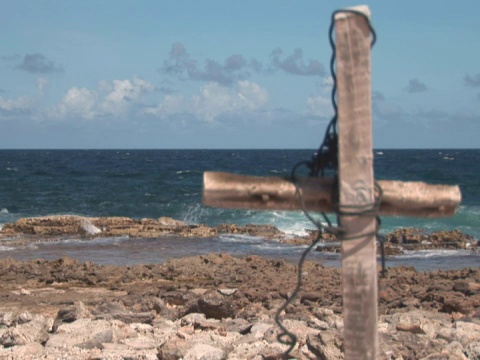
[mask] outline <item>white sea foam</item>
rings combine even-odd
[[[310,230],[316,230],[316,225],[311,222],[302,212],[281,212],[276,214],[274,212],[272,219],[272,225],[276,226],[280,230],[284,232],[289,235],[305,236],[308,235]],[[327,224],[317,219],[319,221],[326,226]],[[331,218],[330,220],[335,223]]]
[[[463,250],[454,250],[436,249],[434,250],[427,250],[407,251],[402,255],[396,256],[392,256],[392,258],[402,259],[406,259],[408,258],[412,259],[416,258],[419,259],[423,259],[443,257],[450,257],[470,255],[472,254],[471,251]]]
[[[297,224],[299,225],[294,225],[286,227],[279,227],[279,230],[283,231],[284,233],[288,235],[302,236],[306,236],[309,234],[308,233],[305,228],[301,225]]]
[[[183,217],[183,221],[189,224],[197,224],[201,222],[203,217],[206,212],[208,212],[208,209],[202,206],[201,204],[197,203],[198,204],[190,205],[188,208],[186,213]]]
[[[9,212],[7,208],[3,208],[0,210],[0,214],[8,214]]]
[[[274,242],[263,242],[256,245],[255,246],[256,249],[263,250],[286,251],[287,250],[290,252],[302,250],[304,250],[308,247],[305,245],[285,245],[280,243]]]
[[[225,234],[219,236],[219,240],[224,242],[241,243],[258,243],[263,241],[263,239],[259,237],[240,234]]]
[[[119,236],[117,237],[103,237],[88,241],[88,244],[94,245],[103,245],[110,244],[114,246],[118,246],[123,242],[128,240],[131,238],[128,236]],[[83,244],[86,241],[82,241]]]
[[[293,235],[307,235],[306,228],[312,228],[312,224],[299,212],[274,211],[262,212],[255,213],[254,217],[249,223],[262,224],[268,224],[276,227],[280,230],[288,234]]]
[[[3,252],[15,250],[15,247],[11,247],[2,245],[0,245],[0,252]]]
[[[89,235],[95,235],[101,232],[102,230],[98,228],[90,222],[86,220],[83,220],[80,225],[83,230]]]
[[[201,171],[195,170],[180,170],[175,172],[177,173],[175,174],[183,174],[194,173],[198,173]]]
[[[271,173],[280,174],[286,173],[287,171],[287,169],[283,168],[285,169],[279,170],[274,169],[270,170]]]
[[[114,246],[118,245],[122,242],[129,239],[129,236],[120,236],[116,237],[101,237],[86,241],[84,239],[76,238],[67,238],[59,240],[60,241],[42,243],[46,246],[58,246],[59,243],[71,246],[81,246],[81,247],[85,246],[106,245],[110,244]]]

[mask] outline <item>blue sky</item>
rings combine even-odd
[[[211,1],[105,1],[92,0],[72,1],[40,1],[2,0],[0,11],[0,148],[318,148],[331,115],[329,63],[331,52],[327,36],[331,13],[337,9],[359,4],[342,1],[285,1],[281,0]],[[480,4],[479,0],[450,2],[404,1],[368,1],[378,39],[372,53],[373,138],[375,148],[478,148],[480,143],[480,20]]]

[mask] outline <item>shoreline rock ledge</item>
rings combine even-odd
[[[134,238],[146,238],[172,236],[205,238],[217,236],[221,234],[237,234],[262,237],[268,240],[273,240],[292,245],[308,245],[318,236],[318,231],[307,231],[309,235],[303,236],[288,234],[271,225],[257,225],[251,224],[243,226],[234,224],[222,224],[215,226],[210,226],[203,224],[190,224],[167,217],[161,217],[157,219],[146,218],[138,220],[127,217],[86,217],[70,215],[55,215],[42,217],[22,218],[13,223],[5,223],[0,231],[0,240],[8,237],[12,245],[16,242],[26,242],[37,239],[45,240],[60,237],[78,236],[85,239],[100,237],[128,236]],[[385,247],[386,255],[401,255],[405,250],[446,249],[478,250],[480,241],[458,230],[442,231],[427,233],[423,230],[412,228],[401,228],[385,235]],[[334,235],[324,234],[323,238],[325,242],[317,247],[316,251],[338,252],[339,248]]]
[[[1,235],[5,237],[34,235],[39,236],[82,236],[86,238],[123,236],[138,237],[159,237],[171,235],[183,237],[211,237],[222,233],[245,234],[264,237],[270,239],[284,237],[284,233],[270,225],[253,225],[239,226],[232,224],[225,224],[212,227],[202,224],[190,224],[167,217],[161,217],[157,219],[146,218],[138,220],[127,217],[87,217],[68,215],[55,215],[42,217],[22,218],[13,223],[6,223],[1,230]]]

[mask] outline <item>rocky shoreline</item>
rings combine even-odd
[[[269,260],[256,256],[237,258],[224,254],[210,254],[202,256],[171,260],[163,264],[148,264],[129,266],[105,266],[63,258],[54,261],[38,260],[22,262],[11,259],[0,260],[0,359],[280,359],[287,346],[278,342],[279,327],[274,322],[275,314],[295,286],[297,268],[294,264],[281,260]],[[478,359],[480,355],[480,268],[449,271],[417,272],[412,267],[389,268],[385,278],[381,279],[378,326],[379,330],[380,359]],[[308,261],[304,266],[302,291],[282,315],[283,323],[299,340],[291,354],[291,359],[343,359],[343,326],[340,270]]]
[[[7,240],[10,245],[20,245],[32,242],[42,242],[55,241],[59,238],[76,236],[86,240],[99,237],[105,237],[128,236],[132,238],[147,238],[171,236],[204,238],[217,236],[221,234],[238,234],[262,237],[266,239],[273,240],[288,244],[301,245],[308,245],[318,236],[318,231],[310,231],[307,236],[297,236],[285,233],[270,225],[251,225],[241,226],[233,224],[223,224],[216,226],[210,226],[202,224],[187,224],[181,221],[166,217],[162,217],[158,219],[145,219],[137,220],[126,217],[85,217],[65,215],[61,216],[52,216],[28,218],[22,218],[13,223],[4,224],[0,231],[0,241]],[[464,234],[458,230],[427,233],[420,229],[408,228],[404,229],[398,229],[391,233],[385,235],[385,255],[400,255],[406,250],[445,249],[455,249],[478,250],[480,245],[478,241],[468,234]],[[316,248],[317,251],[339,252],[339,246],[334,244],[337,240],[334,235],[324,234],[323,239],[324,243]]]
[[[0,260],[0,359],[199,359],[282,359],[287,346],[277,340],[281,330],[274,320],[276,313],[296,286],[297,265],[280,259],[267,259],[252,255],[239,258],[224,254],[209,254],[200,256],[169,260],[162,264],[141,264],[130,266],[101,265],[90,262],[81,262],[65,257],[50,261],[42,259],[19,261],[9,258]],[[411,267],[388,268],[386,275],[379,282],[379,359],[480,359],[480,267],[459,270],[420,272]],[[88,218],[73,216],[53,216],[19,220],[0,229],[0,241],[20,245],[32,242],[55,241],[71,236],[88,241],[97,237],[117,236],[144,237],[178,236],[210,237],[222,234],[245,234],[293,244],[309,244],[317,235],[314,231],[304,237],[296,237],[286,234],[271,226],[191,225],[168,218],[135,220],[128,218]],[[284,326],[296,335],[298,339],[289,359],[343,359],[343,334],[341,269],[326,267],[316,262],[306,262],[302,272],[303,286],[295,301],[281,314]],[[478,250],[478,241],[458,231],[426,234],[416,229],[400,229],[386,236],[386,246],[390,253],[402,252],[410,246],[417,248],[457,248]]]

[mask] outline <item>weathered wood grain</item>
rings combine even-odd
[[[375,191],[373,169],[370,65],[370,49],[371,37],[368,20],[359,14],[343,13],[335,17],[338,109],[338,156],[339,202],[341,211],[355,212],[371,208],[375,201]],[[377,309],[376,225],[375,214],[371,213],[363,216],[339,215],[339,225],[344,230],[343,238],[352,240],[341,241],[345,356],[346,360],[372,360],[376,358],[378,350]]]
[[[237,209],[282,210],[302,210],[300,199],[296,186],[288,179],[277,177],[260,177],[220,172],[205,172],[203,184],[203,203],[208,206]],[[383,191],[378,215],[387,216],[404,216],[433,218],[438,217],[447,217],[453,215],[461,202],[461,193],[459,187],[455,185],[433,185],[422,182],[407,182],[384,180],[378,182]],[[299,177],[297,181],[297,186],[302,195],[305,207],[309,211],[336,212],[332,198],[334,187],[334,182],[332,178]]]

